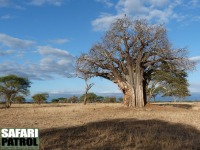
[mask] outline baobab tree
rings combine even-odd
[[[124,94],[124,104],[130,107],[141,107],[145,106],[146,102],[146,90],[148,82],[151,78],[151,76],[155,71],[159,70],[161,64],[165,63],[169,66],[167,71],[174,71],[178,68],[185,69],[193,69],[194,63],[189,61],[187,57],[187,50],[183,48],[178,49],[174,49],[168,40],[166,30],[162,25],[153,25],[149,24],[144,20],[137,20],[133,21],[126,17],[118,19],[112,24],[110,28],[105,34],[101,42],[95,43],[87,54],[82,54],[77,61],[77,65],[80,71],[86,74],[102,77],[116,83]]]

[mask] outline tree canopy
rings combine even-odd
[[[29,94],[29,88],[31,83],[28,79],[23,77],[19,77],[15,75],[10,75],[6,76],[0,77],[0,93],[4,98],[6,102],[6,107],[8,108],[10,107],[12,102],[14,99],[18,94],[27,95]]]
[[[87,93],[87,101],[91,103],[96,102],[98,96],[94,93]],[[83,102],[85,101],[85,94],[84,94],[80,97],[80,101]]]
[[[148,100],[149,102],[151,97],[159,94],[163,96],[171,96],[181,98],[183,98],[190,95],[188,87],[189,85],[187,79],[187,72],[183,70],[176,68],[176,70],[170,71],[164,71],[166,70],[170,70],[168,65],[163,63],[164,64],[160,65],[161,69],[154,72],[154,73],[149,81],[147,90],[148,96]]]
[[[181,48],[175,49],[169,41],[167,35],[166,29],[161,25],[154,25],[148,24],[148,22],[144,20],[137,20],[133,21],[126,17],[124,17],[116,20],[111,26],[101,41],[93,45],[89,52],[89,53],[81,55],[77,61],[77,65],[79,70],[86,74],[90,74],[94,76],[98,76],[110,80],[118,85],[121,90],[124,94],[124,104],[130,107],[143,107],[146,103],[147,86],[153,75],[157,71],[161,69],[161,66],[164,62],[168,67],[163,71],[167,72],[170,71],[174,71],[178,69],[185,70],[192,70],[195,64],[189,60],[187,56],[187,51],[185,48]]]
[[[34,101],[35,102],[39,104],[40,104],[46,101],[49,96],[49,94],[47,93],[39,93],[32,96],[32,97]]]

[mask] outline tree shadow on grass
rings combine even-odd
[[[200,149],[200,131],[192,127],[181,124],[173,124],[168,122],[157,120],[147,120],[125,119],[115,119],[117,120],[112,120],[90,123],[86,124],[82,126],[66,128],[52,129],[45,130],[41,131],[40,136],[40,149],[45,149],[49,150],[54,149],[63,149],[78,150],[82,149],[87,150],[122,150],[120,149],[129,150],[159,150],[163,149],[168,150],[181,150],[192,149],[196,150]]]

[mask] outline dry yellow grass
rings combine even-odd
[[[138,109],[123,108],[122,104],[90,104],[85,106],[82,104],[43,104],[40,106],[36,104],[15,104],[9,109],[0,109],[0,128],[10,127],[11,128],[39,128],[41,135],[41,149],[118,149],[200,149],[200,103],[163,103],[152,105],[148,105],[144,108]]]

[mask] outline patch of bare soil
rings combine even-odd
[[[149,104],[143,108],[126,108],[121,104],[89,104],[85,106],[82,104],[44,104],[40,105],[34,104],[14,104],[10,109],[0,108],[0,128],[39,128],[41,135],[41,149],[110,149],[200,149],[200,108],[200,103],[163,103]]]

